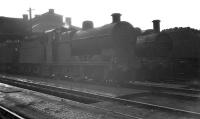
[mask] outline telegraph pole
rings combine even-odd
[[[35,10],[31,8],[28,9],[30,10],[26,10],[29,12],[30,21],[29,19],[30,23],[30,29],[32,33],[32,10]]]

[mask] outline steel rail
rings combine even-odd
[[[10,110],[2,106],[0,106],[0,112],[4,111],[3,112],[7,117],[8,115],[7,119],[8,118],[11,119],[9,118],[14,119],[25,119],[25,118],[21,116]]]
[[[177,92],[181,93],[196,94],[200,94],[200,90],[194,89],[186,89],[183,87],[177,87],[179,88],[173,87],[167,87],[158,85],[148,84],[135,84],[133,83],[128,86],[131,88],[150,90],[157,92],[155,91],[166,91],[164,92],[168,91],[175,92],[179,93]]]

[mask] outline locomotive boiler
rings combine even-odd
[[[87,21],[83,23],[83,30],[81,31],[76,32],[72,38],[72,54],[73,56],[77,56],[80,60],[82,62],[90,62],[90,69],[88,65],[86,70],[85,68],[84,71],[91,72],[95,71],[95,69],[101,68],[102,71],[96,71],[95,75],[96,73],[98,76],[97,72],[103,72],[106,74],[99,74],[102,76],[101,79],[112,80],[118,81],[121,80],[125,80],[122,75],[124,75],[125,77],[126,72],[132,68],[135,62],[135,54],[134,49],[136,41],[137,35],[141,34],[139,33],[141,32],[134,28],[133,29],[132,25],[127,22],[124,21],[120,21],[120,14],[112,14],[113,20],[112,24],[108,24],[98,28],[92,28],[92,25],[93,26],[91,21]],[[130,76],[128,80],[132,80]],[[98,64],[100,65],[98,66],[94,66]],[[108,68],[102,68],[106,66]],[[109,64],[110,65],[105,65],[105,64]],[[98,67],[98,68],[94,68],[94,67]]]

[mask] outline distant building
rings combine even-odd
[[[16,34],[23,35],[28,33],[29,31],[28,23],[28,19],[20,18],[16,18],[4,17],[0,17],[0,34]]]
[[[49,9],[49,11],[41,15],[36,15],[32,20],[32,31],[35,32],[42,32],[53,29],[62,27],[64,25],[63,20],[63,16],[55,13],[54,10],[55,9]]]
[[[31,33],[30,31],[30,27],[28,21],[28,19],[20,18],[16,18],[4,17],[0,17],[0,42],[7,41],[9,40],[10,41],[23,39],[26,35]],[[22,15],[26,18],[28,18],[28,16],[24,15],[26,16]]]
[[[0,17],[0,31],[1,37],[7,35],[27,35],[31,33],[31,31],[34,33],[39,33],[55,29],[60,28],[68,28],[76,30],[80,30],[81,28],[71,25],[71,18],[67,18],[65,22],[67,23],[64,23],[63,20],[63,16],[55,13],[54,10],[55,9],[49,9],[49,11],[43,14],[39,15],[35,15],[35,16],[31,21],[28,19],[28,15],[26,14],[23,15],[23,18],[16,18],[4,17]],[[32,29],[31,27],[32,25]]]

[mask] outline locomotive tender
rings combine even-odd
[[[154,28],[153,32],[143,35],[139,36],[137,42],[136,49],[137,49],[136,53],[138,57],[140,57],[143,67],[142,71],[145,76],[146,79],[150,79],[151,81],[168,82],[178,83],[183,82],[190,82],[192,83],[198,81],[199,73],[199,65],[200,47],[199,49],[200,43],[200,36],[199,38],[200,33],[198,30],[192,29],[188,27],[186,28],[176,28],[164,30],[160,32],[159,28],[160,24],[159,25],[160,20],[154,20]]]

